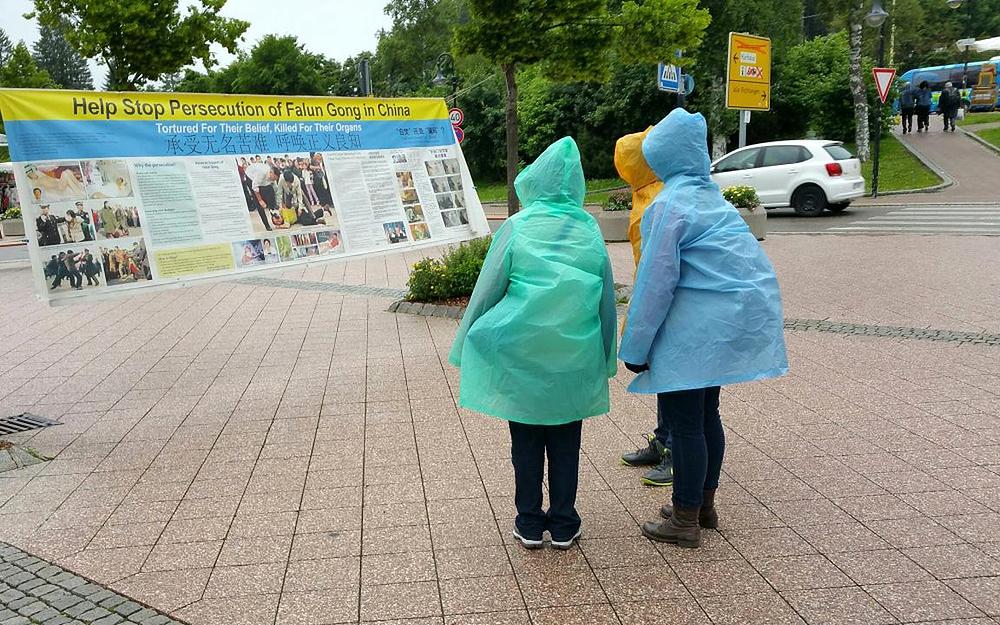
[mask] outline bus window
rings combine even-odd
[[[967,73],[964,72],[962,67],[957,68],[952,70],[950,80],[955,87],[960,87],[964,84],[968,87],[970,87],[977,84],[980,71],[980,67],[975,67],[969,66]],[[965,79],[963,82],[963,76]]]
[[[939,91],[944,88],[944,84],[950,80],[950,72],[946,70],[919,71],[915,76],[913,83],[918,88],[922,82],[927,81],[932,91]]]

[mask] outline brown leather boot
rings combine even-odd
[[[699,516],[699,523],[702,528],[711,529],[718,529],[718,515],[714,504],[716,489],[703,490],[703,502]],[[672,506],[669,504],[664,504],[660,510],[660,515],[665,519],[670,519],[672,512]]]
[[[643,534],[653,541],[675,544],[680,547],[693,548],[700,547],[700,535],[701,529],[698,522],[700,508],[689,508],[677,506],[672,509],[672,514],[670,518],[661,522],[645,522],[641,529]]]

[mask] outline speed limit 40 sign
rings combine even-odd
[[[461,126],[464,120],[464,112],[460,108],[454,107],[449,110],[449,115],[450,121],[453,126]]]

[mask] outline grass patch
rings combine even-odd
[[[957,121],[957,126],[964,126],[980,124],[1000,122],[1000,112],[986,112],[982,113],[972,113],[967,115],[964,119]]]
[[[620,178],[599,178],[597,179],[588,179],[586,183],[587,193],[585,203],[601,204],[607,199],[612,188],[627,186]],[[506,189],[506,183],[501,182],[477,185],[476,190],[482,203],[505,203],[507,198]]]
[[[881,142],[879,186],[880,192],[921,189],[940,184],[943,180],[928,168],[894,137],[884,137]],[[873,161],[862,163],[862,173],[865,179],[866,187],[866,192],[870,193]],[[844,144],[852,153],[856,153],[855,145],[851,144]]]
[[[975,134],[982,139],[988,142],[994,146],[1000,149],[1000,128],[990,128],[978,131]]]

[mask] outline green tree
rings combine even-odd
[[[16,88],[52,88],[56,86],[50,75],[45,70],[38,67],[25,44],[21,41],[14,48],[7,62],[0,66],[0,86]]]
[[[9,37],[4,30],[0,27],[0,67],[5,66],[13,53],[14,49],[14,46]]]
[[[46,70],[57,85],[65,89],[92,90],[93,86],[92,76],[86,60],[69,44],[62,33],[62,29],[58,29],[42,25],[39,30],[39,38],[33,46],[33,56],[38,66]]]
[[[427,93],[431,81],[435,74],[435,61],[441,53],[450,50],[454,26],[460,19],[463,8],[461,0],[392,0],[385,6],[385,12],[392,20],[391,29],[379,31],[377,48],[372,60],[373,86],[375,93],[389,95]]]
[[[210,46],[219,44],[232,53],[236,53],[237,43],[250,24],[245,21],[221,17],[219,13],[227,0],[200,0],[190,3],[183,15],[178,9],[178,0],[34,0],[34,11],[26,16],[37,18],[40,26],[57,29],[69,24],[64,33],[68,42],[85,57],[98,59],[108,67],[108,87],[117,90],[134,90],[167,74],[175,72],[197,60],[210,69],[216,62]]]
[[[518,137],[518,69],[536,65],[549,78],[562,81],[578,79],[600,80],[607,75],[610,60],[615,53],[625,62],[655,63],[658,59],[669,58],[676,49],[695,50],[710,19],[708,12],[697,8],[697,0],[652,0],[609,3],[601,0],[468,0],[469,21],[457,30],[456,48],[461,52],[481,55],[502,68],[506,87],[506,162],[508,193],[508,211],[511,215],[519,209],[513,184],[519,162]]]
[[[267,35],[256,44],[249,55],[236,62],[237,66],[233,83],[233,91],[237,93],[248,93],[282,95],[322,95],[328,93],[330,84],[329,76],[325,73],[326,59],[321,55],[307,52],[294,36]]]

